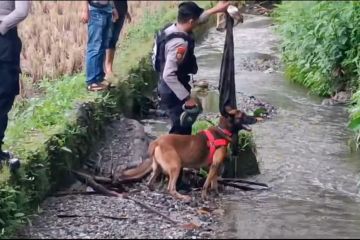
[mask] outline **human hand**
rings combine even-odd
[[[228,1],[219,1],[215,7],[218,13],[219,12],[225,12],[229,6],[230,4],[230,2]]]
[[[197,104],[195,100],[196,99],[190,98],[185,102],[185,107],[188,108],[193,108],[197,106]]]

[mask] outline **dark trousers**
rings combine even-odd
[[[8,114],[12,107],[14,102],[15,97],[14,95],[12,96],[0,96],[0,148],[3,143],[4,135],[8,124]]]
[[[3,142],[4,135],[8,122],[8,114],[12,107],[14,102],[15,97],[19,92],[19,84],[20,64],[20,55],[22,44],[20,39],[18,36],[16,28],[12,28],[4,35],[0,35],[0,148]]]
[[[171,128],[169,132],[171,134],[190,135],[191,135],[192,131],[192,127],[187,127],[181,126],[180,121],[180,117],[183,112],[182,105],[183,104],[179,104],[169,109],[168,110],[168,114],[171,120]]]
[[[0,148],[3,143],[4,136],[8,123],[8,114],[12,107],[14,102],[15,97],[19,91],[19,72],[16,68],[16,66],[14,70],[14,64],[0,64]]]

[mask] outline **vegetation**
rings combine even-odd
[[[282,39],[283,60],[286,66],[286,75],[289,79],[306,87],[313,93],[322,96],[332,96],[339,91],[348,91],[352,93],[357,92],[353,96],[353,100],[351,106],[351,121],[349,126],[357,133],[357,140],[359,143],[360,133],[360,92],[359,88],[360,82],[360,50],[359,46],[360,32],[360,3],[356,1],[322,1],[318,2],[306,1],[295,2],[285,2],[278,6],[274,14],[274,18],[278,26],[277,30]]]

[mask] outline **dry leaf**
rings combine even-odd
[[[187,224],[182,225],[182,227],[188,230],[192,230],[200,228],[200,227],[201,226],[196,224],[192,222]]]

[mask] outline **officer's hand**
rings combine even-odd
[[[196,101],[192,98],[188,99],[185,103],[185,107],[188,108],[193,108],[197,106],[197,105]]]
[[[230,2],[228,1],[219,1],[217,5],[216,6],[217,12],[225,12],[230,4]]]

